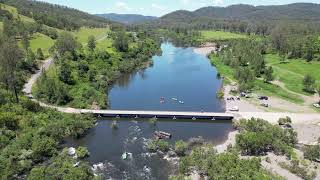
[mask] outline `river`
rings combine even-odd
[[[120,110],[160,110],[183,111],[203,111],[221,112],[225,110],[224,102],[216,98],[216,93],[221,87],[221,81],[217,76],[216,68],[212,67],[208,59],[204,56],[199,55],[194,52],[192,48],[179,48],[174,46],[170,43],[163,43],[161,47],[163,52],[161,56],[153,56],[153,66],[147,68],[147,69],[123,76],[109,91],[110,108]],[[125,119],[118,119],[118,130],[111,129],[112,119],[100,119],[97,126],[89,131],[87,135],[79,139],[67,139],[68,146],[83,146],[87,147],[91,154],[87,160],[92,164],[102,163],[104,168],[98,168],[98,173],[102,173],[106,179],[168,179],[168,176],[176,171],[176,167],[164,160],[161,155],[150,155],[145,148],[145,143],[147,139],[152,137],[155,130],[165,131],[173,134],[170,144],[180,139],[187,140],[193,137],[202,137],[207,141],[217,144],[221,143],[227,138],[228,132],[232,131],[232,127],[231,122],[224,121],[176,120],[159,120],[154,124],[150,123],[149,120]],[[129,152],[133,154],[132,160],[122,160],[121,155],[125,152]]]

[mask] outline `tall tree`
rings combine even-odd
[[[116,33],[116,37],[114,43],[115,48],[120,51],[123,52],[127,52],[129,48],[129,39],[126,33],[124,32],[126,31],[120,31]]]
[[[87,45],[88,49],[92,52],[95,50],[96,46],[96,40],[94,36],[92,35],[90,36],[89,36]]]
[[[45,58],[41,48],[38,48],[37,51],[37,59],[42,60],[46,59]]]
[[[315,79],[310,75],[309,74],[305,75],[305,76],[303,80],[304,90],[307,92],[314,92]]]
[[[6,86],[9,91],[9,89],[14,93],[16,101],[17,102],[19,102],[18,91],[18,83],[17,70],[19,62],[21,61],[23,57],[23,53],[19,48],[17,44],[14,40],[10,39],[5,39],[7,40],[0,41],[0,74],[1,80]]]
[[[73,55],[74,55],[76,50],[78,46],[78,44],[74,37],[70,33],[66,32],[62,32],[55,43],[55,47],[59,55],[63,55],[67,52],[69,52]]]
[[[273,72],[273,70],[271,66],[269,66],[269,67],[265,69],[264,76],[264,81],[268,83],[274,79]]]

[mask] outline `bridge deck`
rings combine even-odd
[[[154,118],[152,117],[159,118],[164,118],[183,119],[202,119],[223,120],[231,120],[235,117],[234,116],[233,114],[225,113],[203,112],[187,112],[167,111],[136,111],[116,110],[81,110],[81,113],[90,113],[98,116],[109,117],[124,117],[133,118],[131,117],[138,118]]]

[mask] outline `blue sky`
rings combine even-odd
[[[41,0],[51,3],[63,5],[74,8],[91,13],[119,13],[124,14],[131,13],[156,16],[161,16],[168,13],[173,11],[182,9],[187,10],[193,10],[197,9],[201,7],[210,6],[226,6],[234,4],[239,4],[264,5],[275,5],[288,4],[298,2],[303,2],[320,3],[320,0],[303,0],[305,1],[297,0]]]

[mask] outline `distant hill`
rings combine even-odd
[[[230,29],[230,26],[236,26],[240,31],[244,31],[244,28],[250,28],[249,23],[252,27],[257,25],[268,26],[284,21],[291,22],[300,22],[314,24],[320,24],[320,4],[306,3],[294,3],[296,4],[267,6],[254,6],[242,4],[225,7],[206,7],[193,11],[189,11],[181,10],[170,13],[152,22],[148,25],[162,27],[184,27],[196,29],[207,29],[211,28],[224,29]]]
[[[95,14],[100,17],[101,17],[117,22],[126,24],[130,24],[141,23],[143,22],[157,19],[157,17],[151,16],[146,16],[135,14],[119,14],[111,13],[109,14]]]
[[[0,0],[0,3],[6,4],[12,6],[16,8],[20,14],[33,19],[39,23],[44,24],[51,27],[68,30],[73,30],[78,29],[83,26],[94,27],[103,27],[107,25],[114,23],[106,19],[89,14],[75,9],[63,6],[51,4],[43,2],[30,0]]]

